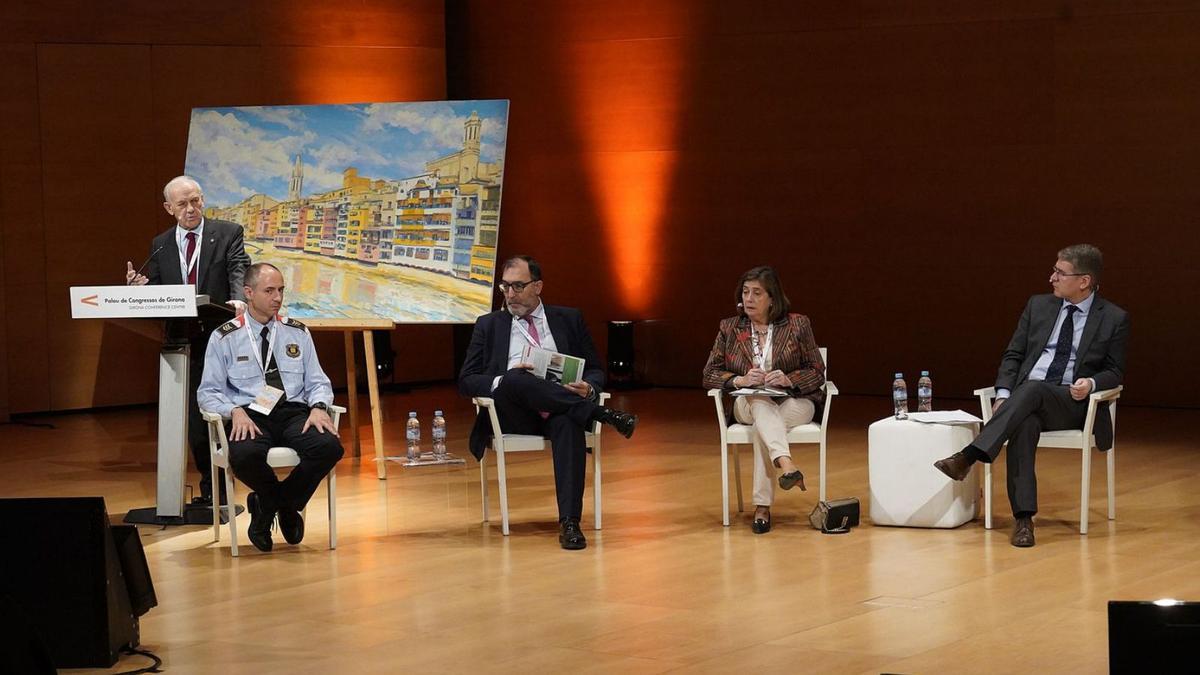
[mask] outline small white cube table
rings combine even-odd
[[[869,430],[869,454],[870,518],[875,525],[941,528],[954,528],[975,518],[979,491],[978,471],[973,469],[964,481],[953,481],[934,467],[934,462],[960,450],[974,439],[978,431],[978,425],[929,424],[889,417],[870,424]]]

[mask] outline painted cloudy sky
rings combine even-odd
[[[503,158],[507,128],[507,100],[466,101],[297,106],[198,108],[192,110],[185,172],[199,180],[204,189],[207,206],[223,207],[232,205],[253,194],[262,193],[279,200],[286,199],[294,156],[300,153],[304,166],[304,196],[341,187],[343,169],[354,165],[364,177],[395,180],[423,173],[426,162],[462,148],[463,125],[473,110],[481,117],[481,160],[492,163]]]

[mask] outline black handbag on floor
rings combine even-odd
[[[836,534],[849,532],[850,528],[859,525],[860,515],[860,507],[858,498],[846,498],[828,501],[820,501],[810,514],[809,519],[814,528],[826,534]]]

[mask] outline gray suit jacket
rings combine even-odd
[[[1076,354],[1075,378],[1089,377],[1095,380],[1097,390],[1111,389],[1121,384],[1123,379],[1130,320],[1126,311],[1097,295],[1089,313]],[[1026,380],[1048,343],[1062,305],[1062,300],[1050,293],[1031,297],[1022,314],[1016,330],[1002,357],[995,386],[1011,390]],[[1095,433],[1098,446],[1104,451],[1112,447],[1113,433],[1107,404],[1104,404],[1097,415]]]

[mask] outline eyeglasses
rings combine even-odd
[[[1084,276],[1088,273],[1068,273],[1061,270],[1055,266],[1052,270],[1052,276],[1065,277],[1069,277]]]
[[[511,291],[516,294],[522,293],[525,289],[527,287],[541,280],[533,280],[526,282],[499,282],[497,285],[497,292],[501,294],[505,294]]]

